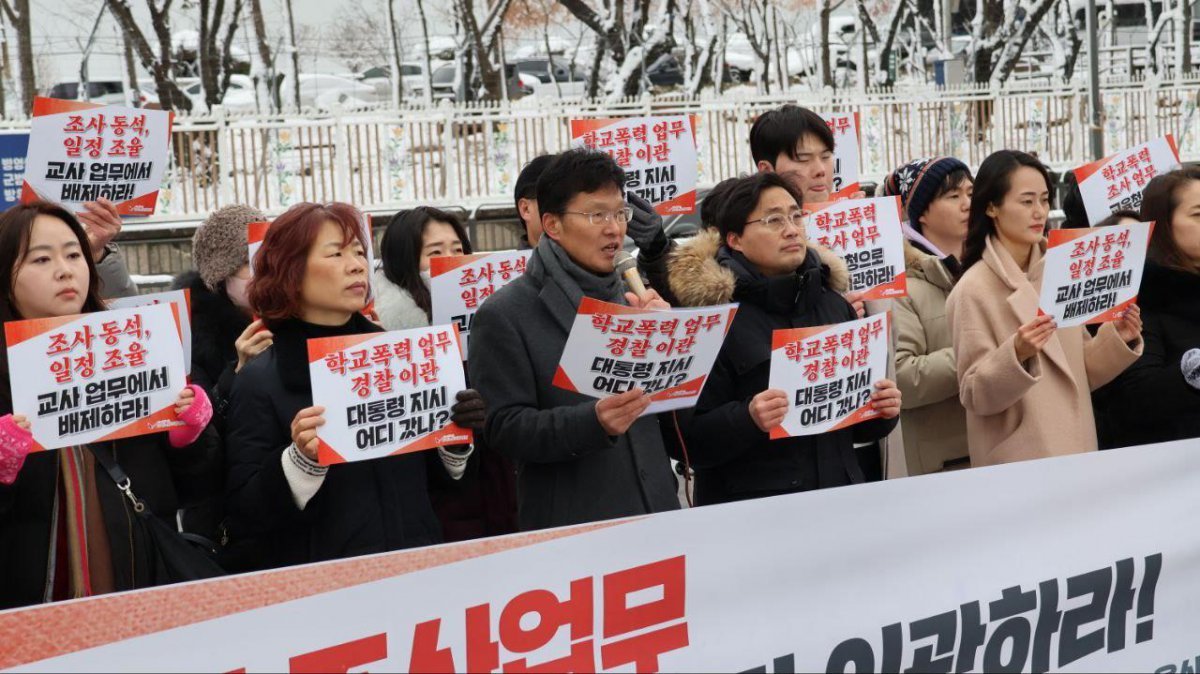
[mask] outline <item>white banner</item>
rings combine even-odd
[[[860,179],[860,113],[828,113],[823,116],[834,136],[835,145],[834,149],[835,169],[833,192],[830,199],[850,197],[861,189]]]
[[[1094,226],[1118,210],[1140,211],[1143,190],[1155,176],[1171,171],[1179,166],[1179,153],[1173,136],[1167,135],[1073,170],[1085,205],[1089,225]]]
[[[176,419],[174,403],[187,384],[177,309],[170,303],[59,317],[5,323],[14,413],[25,415],[31,423],[34,439],[39,448],[50,449],[158,432],[183,424]]]
[[[1054,316],[1059,328],[1119,320],[1125,309],[1136,301],[1142,278],[1153,223],[1132,223],[1094,229],[1054,230],[1050,231],[1039,304],[1041,311]]]
[[[34,102],[22,197],[25,202],[38,198],[60,203],[73,212],[83,211],[83,202],[96,201],[102,197],[113,201],[121,215],[147,216],[154,214],[159,191],[169,158],[168,154],[173,116],[170,112],[38,97]]]
[[[453,324],[457,325],[463,346],[463,357],[469,359],[469,336],[475,314],[482,303],[498,290],[524,273],[532,250],[518,251],[505,251],[458,256],[444,256],[430,258],[432,321],[434,325]]]
[[[879,416],[869,403],[876,382],[886,377],[889,358],[891,315],[887,313],[839,324],[773,331],[769,387],[787,392],[789,408],[783,423],[770,431],[771,439],[818,434],[847,427]]]
[[[186,373],[190,376],[192,367],[192,339],[190,290],[186,289],[170,291],[110,299],[106,302],[110,309],[132,308],[162,304],[169,304],[175,307],[176,315],[179,317],[185,368]]]
[[[459,336],[455,327],[444,325],[381,333],[372,333],[307,340],[314,405],[325,406],[325,424],[318,429],[319,461],[323,465],[372,459],[447,445],[470,444],[473,433],[449,421],[456,394],[466,388]]]
[[[698,170],[695,129],[699,117],[686,115],[601,119],[573,119],[570,123],[573,144],[608,153],[626,173],[626,190],[637,194],[656,207],[656,211],[661,215],[689,214],[695,211]]]
[[[695,406],[737,310],[736,304],[689,309],[643,310],[585,297],[581,302],[553,382],[555,386],[598,398],[619,395],[640,386],[652,400],[644,415]]]
[[[651,516],[368,557],[0,613],[0,669],[19,671],[248,671],[515,671],[543,664],[550,671],[874,672],[957,671],[1191,672],[1200,653],[1200,540],[1194,524],[1200,509],[1200,442],[1192,441],[1068,456],[658,514]]]
[[[805,204],[807,236],[845,259],[850,275],[850,291],[865,291],[864,300],[890,299],[905,296],[907,291],[903,230],[899,196],[852,199]]]

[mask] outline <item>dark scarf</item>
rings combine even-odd
[[[563,292],[569,302],[577,308],[585,296],[604,301],[624,305],[624,286],[620,276],[614,272],[606,275],[598,275],[583,268],[573,261],[564,249],[548,236],[543,236],[533,254],[530,263],[530,270],[550,278]]]
[[[719,264],[731,270],[736,278],[736,284],[733,299],[740,302],[746,302],[760,306],[770,313],[785,314],[802,313],[817,302],[823,287],[828,283],[829,269],[821,263],[819,255],[813,248],[808,248],[805,260],[794,273],[777,276],[765,276],[741,253],[723,245],[718,251],[716,258]]]
[[[278,375],[286,388],[299,392],[311,393],[311,381],[309,375],[309,364],[307,341],[313,339],[360,334],[372,332],[383,332],[382,328],[356,312],[347,323],[339,326],[325,326],[313,324],[296,318],[268,322],[268,326],[274,335],[273,348],[276,354],[275,359]]]

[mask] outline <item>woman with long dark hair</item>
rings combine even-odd
[[[143,528],[135,526],[138,514],[96,457],[96,451],[108,454],[128,476],[130,489],[151,512],[173,528],[176,510],[194,488],[208,484],[206,474],[219,467],[215,439],[208,427],[212,408],[202,387],[185,387],[176,402],[176,411],[189,425],[172,431],[30,454],[32,442],[28,420],[12,413],[10,372],[4,344],[0,344],[0,437],[0,608],[82,597],[151,586],[166,581],[155,576],[154,543]],[[40,202],[15,206],[0,215],[0,322],[64,316],[104,311],[97,268],[84,230],[74,215],[58,205]]]
[[[1090,391],[1105,385],[1136,360],[1142,349],[1140,309],[1133,305],[1118,322],[1105,324],[1093,338],[1083,326],[1058,329],[1052,317],[1039,313],[1039,298],[1044,268],[1045,234],[1050,207],[1051,183],[1047,169],[1032,155],[1005,149],[986,158],[976,176],[961,278],[948,299],[947,310],[952,327],[961,401],[967,412],[967,437],[973,467],[1097,450],[1097,440]]]
[[[1143,306],[1145,350],[1141,357],[1110,386],[1111,446],[1118,447],[1200,437],[1200,168],[1189,167],[1155,177],[1143,193],[1141,220],[1155,222],[1138,302]]]
[[[242,369],[234,385],[228,425],[227,462],[227,527],[229,542],[224,563],[233,570],[269,568],[428,545],[442,541],[441,529],[429,500],[426,469],[427,451],[325,467],[317,464],[316,428],[324,423],[324,408],[313,406],[306,344],[309,339],[379,332],[383,329],[362,315],[368,296],[367,243],[360,225],[362,214],[346,203],[300,203],[273,221],[254,263],[254,277],[249,290],[250,304],[274,336],[272,346]],[[480,422],[460,402],[453,410],[455,422],[465,426]]]
[[[426,326],[430,324],[432,310],[429,283],[430,257],[471,254],[472,248],[464,227],[457,217],[452,214],[435,208],[423,206],[397,213],[388,224],[381,243],[381,268],[375,271],[372,280],[376,298],[376,310],[385,329],[394,330]]]

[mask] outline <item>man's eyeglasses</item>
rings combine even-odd
[[[588,213],[587,212],[563,211],[564,214],[574,214],[584,216],[588,218],[591,225],[595,227],[599,227],[611,221],[617,224],[626,224],[631,220],[633,211],[632,207],[625,207],[612,212],[600,211]]]
[[[803,212],[797,211],[787,215],[776,213],[768,215],[763,218],[747,221],[746,225],[757,223],[761,223],[765,228],[774,233],[778,233],[783,231],[789,223],[793,225],[804,232],[805,216]]]

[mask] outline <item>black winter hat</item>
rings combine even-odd
[[[885,189],[887,193],[900,196],[904,214],[913,228],[920,230],[919,219],[926,211],[948,176],[957,170],[970,171],[964,162],[951,157],[938,157],[915,160],[898,169],[885,179]]]

